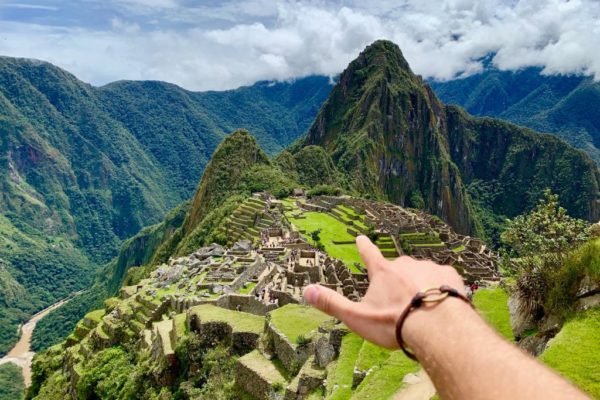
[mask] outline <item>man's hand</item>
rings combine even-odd
[[[404,256],[391,261],[385,259],[378,248],[365,236],[357,236],[356,243],[360,254],[367,268],[370,284],[367,292],[360,303],[353,302],[333,290],[317,285],[306,286],[303,296],[308,303],[340,320],[356,333],[368,340],[381,346],[393,349],[398,347],[395,335],[395,326],[400,314],[417,292],[432,287],[438,287],[445,284],[464,292],[464,286],[462,278],[451,266],[441,266],[429,261],[420,261]],[[408,337],[404,337],[408,344],[412,341]],[[410,323],[410,316],[406,324]]]

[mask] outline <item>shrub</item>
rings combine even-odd
[[[309,344],[312,340],[312,338],[304,335],[299,335],[296,339],[296,344],[299,346],[304,346]]]

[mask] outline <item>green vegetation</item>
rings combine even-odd
[[[319,235],[325,251],[331,256],[342,260],[351,270],[359,272],[353,263],[363,264],[355,244],[334,244],[334,241],[343,242],[353,242],[355,237],[347,232],[347,225],[327,214],[318,212],[305,212],[302,218],[295,218],[291,216],[292,212],[287,214],[289,220],[293,224],[301,231],[308,233],[321,228],[321,231]]]
[[[299,150],[294,156],[294,170],[298,176],[299,182],[310,187],[318,185],[340,186],[342,181],[342,177],[336,169],[332,160],[328,153],[321,146],[306,146]]]
[[[100,351],[88,362],[83,370],[84,371],[77,385],[78,398],[82,399],[97,398],[103,399],[116,398],[124,398],[128,377],[133,366],[130,362],[127,353],[121,348],[116,347]]]
[[[400,351],[396,351],[391,353],[388,359],[378,368],[368,375],[356,389],[352,398],[353,400],[368,399],[384,399],[391,398],[403,385],[402,380],[405,375],[409,373],[413,373],[419,370],[419,364],[408,358]]]
[[[21,368],[11,362],[0,365],[0,399],[7,400],[18,400],[24,398],[24,391],[25,387],[22,374]]]
[[[460,232],[476,232],[468,197],[461,183],[459,172],[446,149],[445,134],[433,120],[427,124],[412,125],[407,122],[415,115],[418,119],[425,112],[432,114],[431,107],[438,106],[433,104],[429,94],[417,76],[412,73],[398,46],[388,41],[380,40],[368,46],[347,68],[320,111],[317,119],[303,139],[289,149],[295,155],[306,148],[322,147],[344,179],[344,185],[349,191],[372,198],[382,198],[398,204],[409,204],[411,195],[420,192],[427,210],[437,211],[441,208],[433,207],[439,200],[445,202],[441,217],[450,223]],[[397,129],[402,129],[411,138],[408,144],[394,139]],[[453,190],[441,195],[452,181]],[[392,165],[391,160],[400,160],[400,165]],[[395,109],[381,109],[384,105]],[[312,183],[331,183],[317,181]]]
[[[367,371],[373,367],[378,367],[382,363],[389,358],[391,351],[376,345],[370,342],[364,341],[359,354],[356,360],[355,367],[356,368],[361,371]]]
[[[192,202],[174,211],[165,223],[151,226],[124,244],[120,257],[100,270],[94,287],[53,316],[54,324],[70,310],[77,316],[99,306],[124,282],[137,283],[158,263],[189,252],[208,241],[228,242],[221,228],[233,212],[243,206],[252,191],[267,190],[283,198],[299,185],[313,188],[310,195],[344,188],[348,192],[436,211],[460,233],[482,233],[482,223],[489,237],[497,238],[505,220],[532,208],[547,187],[560,194],[566,210],[578,218],[597,219],[598,172],[591,161],[559,141],[491,119],[475,119],[455,107],[443,107],[412,72],[395,44],[378,40],[348,67],[308,134],[273,162],[246,130],[236,130],[219,144],[225,122],[209,118],[195,106],[201,97],[161,83],[119,83],[95,90],[69,77],[70,87],[55,85],[58,72],[47,68],[37,76],[0,76],[0,89],[6,91],[6,79],[18,78],[45,107],[0,107],[0,129],[7,125],[8,139],[0,139],[1,156],[21,147],[27,149],[18,157],[0,158],[11,179],[0,179],[12,201],[0,204],[3,226],[12,234],[0,243],[14,255],[15,244],[26,248],[32,236],[44,237],[44,249],[65,249],[93,267],[115,255],[112,246],[191,194],[200,171],[205,170]],[[167,375],[168,358],[157,360],[141,347],[160,349],[157,343],[125,343],[130,337],[154,339],[148,330],[138,335],[105,319],[93,333],[67,351],[60,345],[36,357],[31,398],[60,399],[73,392],[70,367],[80,376],[76,388],[81,398],[242,398],[232,385],[236,358],[225,348],[207,349],[204,337],[186,331],[182,313],[175,318],[175,340],[165,340],[173,324],[167,318],[157,322],[163,350],[176,349],[177,377]],[[400,352],[388,352],[350,335],[343,340],[342,354],[333,368],[332,381],[341,386],[327,388],[333,398],[389,398],[402,387],[402,376],[419,368]],[[524,292],[538,312],[563,303],[567,310],[582,276],[599,276],[595,242],[582,249],[565,267],[540,268],[538,255],[519,268],[535,279],[517,281],[537,291]],[[372,235],[374,231],[355,210],[338,206],[339,220],[326,213],[307,212],[298,217],[292,201],[285,200],[287,218],[326,251],[357,271],[361,263],[350,228]],[[583,243],[588,233],[574,239],[569,235],[584,223],[567,217],[556,201],[539,214],[554,212],[561,225],[556,227],[542,219],[515,218],[504,240],[518,254],[548,244],[565,248]],[[318,327],[332,319],[313,308],[289,304],[268,314],[271,325],[299,347],[311,342]],[[201,304],[188,310],[187,315],[202,322],[224,321],[236,331],[263,334],[266,318]],[[478,294],[475,301],[491,324],[509,338],[504,292],[491,291]],[[30,289],[13,258],[0,273],[0,282],[6,287],[0,300],[13,303]],[[282,389],[285,381],[276,364],[256,352],[242,357],[273,376],[273,388]],[[435,233],[415,233],[401,236],[403,246],[443,246]],[[354,392],[349,385],[354,368],[372,370]],[[157,305],[159,297],[176,290],[174,284],[140,300]],[[537,241],[544,233],[534,227],[551,228],[553,244]],[[98,351],[116,334],[127,338],[115,346]],[[31,183],[46,168],[51,177],[36,186]],[[393,242],[383,238],[376,243],[383,249],[393,248]],[[82,287],[75,277],[62,287]],[[136,320],[131,329],[142,331],[143,325]],[[51,282],[43,290],[54,293],[55,284]],[[398,128],[406,133],[402,141],[397,140]],[[48,84],[28,85],[33,78]],[[144,320],[144,306],[135,317]],[[541,275],[547,285],[536,285]],[[13,168],[23,178],[15,180]],[[133,302],[123,306],[132,312]],[[589,331],[587,323],[577,330]],[[99,157],[89,156],[100,148]],[[24,264],[37,265],[24,257]],[[53,137],[52,147],[44,138]],[[210,162],[207,154],[216,149]],[[57,234],[47,235],[40,227]],[[59,265],[60,274],[69,269]]]
[[[600,133],[597,114],[592,111],[598,107],[600,99],[600,86],[589,78],[578,75],[552,75],[542,74],[540,68],[532,67],[514,71],[504,71],[491,67],[478,74],[464,78],[443,82],[431,82],[432,87],[441,100],[447,103],[460,105],[473,115],[498,117],[529,128],[554,134],[573,146],[587,152],[596,162],[600,162],[600,150],[596,147]]]
[[[496,245],[503,219],[512,218],[534,207],[546,187],[558,193],[565,208],[574,217],[596,221],[600,211],[596,202],[600,177],[592,160],[554,137],[533,132],[499,120],[472,117],[458,107],[442,105],[413,73],[398,47],[389,41],[377,41],[369,46],[346,69],[305,137],[289,149],[294,156],[303,148],[321,146],[331,158],[335,167],[345,177],[348,189],[362,195],[383,198],[397,204],[408,204],[436,214],[460,232],[479,236],[483,234]],[[582,117],[585,125],[596,126],[597,116],[589,105],[579,104],[586,111]],[[394,140],[398,127],[409,133],[409,142]],[[598,84],[585,90],[586,95],[598,99]],[[446,109],[440,120],[428,119],[423,115],[438,115],[435,109]],[[411,124],[406,121],[422,118],[427,124]],[[571,103],[573,115],[581,115]],[[496,143],[499,136],[504,140],[501,146]],[[392,165],[391,160],[400,160],[400,165]],[[395,107],[393,112],[382,107]]]
[[[564,316],[568,315],[577,300],[577,292],[582,281],[587,277],[592,281],[600,281],[600,239],[594,239],[569,254],[563,262],[560,268],[550,274],[549,281],[551,284],[547,291],[548,295],[545,304],[545,308],[556,314]]]
[[[276,329],[287,337],[291,343],[296,343],[299,337],[308,337],[314,331],[324,322],[332,318],[313,307],[304,306],[293,304],[288,304],[269,313],[271,322]]]
[[[254,282],[249,282],[242,288],[239,291],[240,294],[250,294],[250,293],[254,288],[256,285],[256,283]]]
[[[307,192],[307,196],[310,197],[321,195],[329,195],[338,196],[343,194],[343,189],[340,188],[335,186],[328,185],[322,184],[320,184],[315,186]]]
[[[338,400],[350,398],[352,391],[352,383],[355,361],[364,342],[362,338],[352,332],[343,337],[339,357],[333,368],[333,371],[328,374],[328,378],[327,389],[330,394],[328,398]]]
[[[239,359],[240,362],[250,367],[255,371],[260,371],[261,375],[274,387],[279,387],[283,390],[287,383],[284,376],[280,372],[278,368],[271,361],[266,359],[258,350],[254,350]]]
[[[516,275],[515,291],[520,300],[521,311],[531,314],[538,320],[548,315],[553,314],[562,317],[574,303],[577,286],[586,275],[593,277],[600,277],[600,265],[597,261],[596,249],[600,243],[589,243],[573,253],[573,250],[590,238],[589,223],[570,217],[564,208],[559,206],[558,197],[546,191],[545,196],[529,214],[520,216],[508,222],[508,228],[501,236],[502,240],[508,247],[508,254],[513,256],[512,263],[503,269]]]
[[[600,382],[597,365],[600,358],[600,322],[600,309],[596,308],[577,315],[565,323],[560,332],[549,342],[549,346],[540,357],[542,361],[569,379],[576,385],[588,393],[593,398],[600,398]]]
[[[259,84],[225,92],[195,93],[161,82],[118,82],[97,88],[81,82],[65,71],[44,62],[2,57],[0,63],[0,189],[3,196],[0,206],[0,255],[12,280],[22,286],[26,293],[16,305],[3,305],[0,292],[0,356],[16,341],[17,326],[35,312],[76,291],[90,286],[96,268],[116,256],[121,242],[137,233],[145,226],[159,222],[166,212],[191,196],[212,153],[227,132],[242,126],[252,129],[259,143],[271,154],[278,152],[306,130],[331,87],[326,77],[310,77],[290,83]],[[152,241],[171,231],[158,232],[163,226],[147,228],[128,247],[131,251],[117,261],[114,277],[105,276],[116,291],[128,266],[144,264],[154,250]],[[62,321],[46,323],[59,330],[39,330],[37,346],[64,336],[82,314],[78,312],[73,319],[62,313]]]
[[[477,290],[473,298],[473,303],[483,318],[503,336],[510,341],[514,341],[514,336],[512,330],[510,320],[510,314],[508,306],[508,295],[504,289],[498,287],[494,288]]]
[[[52,311],[44,318],[38,322],[32,336],[32,349],[37,352],[44,350],[64,340],[74,328],[79,320],[89,311],[103,306],[103,300],[111,296],[103,285],[97,284],[85,292],[71,300],[59,308]]]
[[[262,332],[264,325],[264,317],[262,317],[251,314],[229,310],[207,304],[193,307],[190,309],[189,313],[197,314],[200,321],[204,322],[215,321],[223,321],[229,324],[233,328],[234,332],[239,331],[246,331],[258,333]]]
[[[237,130],[228,136],[217,148],[203,175],[184,222],[178,230],[166,241],[159,247],[151,263],[155,264],[166,261],[172,255],[183,255],[198,245],[202,244],[202,240],[213,239],[219,243],[227,240],[216,232],[216,229],[224,219],[236,206],[241,196],[246,197],[250,195],[252,191],[264,190],[284,196],[288,195],[296,185],[276,166],[272,164],[266,155],[259,146],[254,137],[244,130]]]

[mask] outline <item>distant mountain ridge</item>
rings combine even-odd
[[[16,337],[17,325],[33,312],[89,284],[93,278],[93,269],[116,256],[121,241],[135,234],[143,227],[161,220],[168,210],[192,196],[199,178],[211,155],[225,134],[239,127],[252,128],[259,142],[271,155],[281,150],[307,129],[331,87],[326,77],[309,77],[286,83],[262,83],[229,91],[196,93],[162,82],[117,82],[98,88],[85,83],[63,70],[43,61],[0,57],[0,233],[0,257],[5,265],[0,287],[0,355]],[[10,293],[21,285],[28,294],[25,299],[15,304]]]
[[[596,162],[600,164],[600,115],[597,111],[600,107],[600,82],[595,82],[590,77],[571,75],[542,75],[541,68],[531,67],[516,71],[502,71],[488,65],[483,72],[465,78],[442,82],[431,81],[430,84],[441,100],[448,104],[460,105],[473,115],[498,117],[535,130],[554,134],[573,146],[587,152]]]

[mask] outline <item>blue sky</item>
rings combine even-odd
[[[493,63],[501,69],[515,69],[531,66],[541,66],[547,74],[572,73],[600,76],[600,2],[593,0],[426,0],[367,1],[267,0],[197,1],[191,0],[30,0],[22,1],[0,0],[0,55],[44,59],[66,69],[85,81],[98,86],[119,79],[149,79],[169,81],[193,90],[228,89],[266,79],[291,79],[312,74],[336,75],[369,43],[380,38],[392,39],[400,46],[414,70],[428,78],[445,79],[476,73],[481,70],[480,58],[490,53],[496,54]]]

